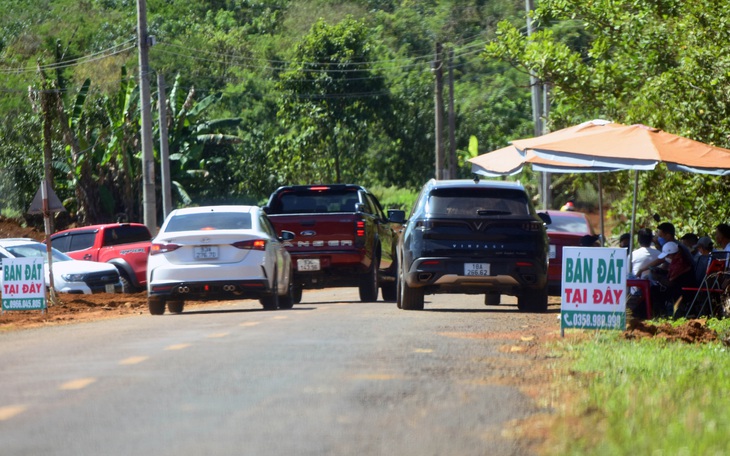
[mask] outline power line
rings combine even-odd
[[[136,44],[120,48],[119,47],[135,40],[128,40],[128,41],[96,53],[87,55],[77,58],[50,64],[33,67],[15,68],[0,68],[0,74],[15,74],[34,73],[40,70],[55,70],[73,67],[98,61],[126,52],[132,49],[136,48]]]

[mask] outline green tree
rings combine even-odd
[[[280,87],[284,95],[279,116],[288,131],[278,137],[272,160],[281,172],[282,179],[295,182],[318,181],[342,182],[350,180],[359,181],[358,177],[365,168],[370,134],[369,124],[378,120],[377,110],[388,110],[387,91],[382,78],[372,67],[375,57],[367,26],[350,17],[333,26],[319,20],[295,49],[294,61],[289,69],[281,75]]]
[[[725,50],[730,43],[728,23],[730,4],[727,0],[691,2],[636,0],[602,0],[591,2],[576,0],[543,0],[534,15],[542,29],[528,38],[516,27],[506,22],[500,24],[499,38],[486,47],[485,57],[501,59],[526,72],[531,71],[552,87],[551,125],[557,128],[598,117],[629,124],[642,123],[695,139],[725,147],[729,145],[727,135],[730,119],[729,87],[730,61]],[[702,233],[707,232],[716,221],[730,219],[730,206],[725,197],[730,189],[730,180],[726,178],[669,173],[660,166],[655,172],[642,174],[640,205],[647,213],[659,212],[663,219]],[[630,191],[623,200],[615,206],[623,217],[629,212]],[[712,212],[696,210],[706,203],[712,204]]]

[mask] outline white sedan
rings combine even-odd
[[[255,206],[232,205],[228,206],[212,206],[178,209],[169,214],[152,243],[148,260],[147,271],[148,305],[151,315],[164,314],[166,304],[170,313],[182,313],[185,300],[208,300],[259,299],[264,309],[291,308],[294,302],[293,297],[292,266],[290,256],[281,241],[293,239],[294,233],[285,231],[278,235],[264,212]]]
[[[76,260],[57,250],[52,248],[52,266],[54,281],[54,287],[57,292],[69,293],[86,294],[101,292],[114,292],[121,289],[120,277],[117,268],[110,264]],[[46,244],[27,238],[14,238],[10,239],[0,239],[0,258],[36,258],[40,257],[44,259],[45,280],[47,288],[50,284],[47,250]]]

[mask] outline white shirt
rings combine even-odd
[[[641,247],[634,250],[632,254],[631,269],[632,276],[638,276],[638,271],[659,257],[660,251],[651,247]],[[650,271],[647,270],[643,273],[641,278],[646,278]]]

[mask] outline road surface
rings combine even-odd
[[[520,351],[504,349],[521,341],[515,334],[528,334],[532,325],[554,320],[555,314],[534,315],[518,313],[512,297],[499,307],[484,307],[483,296],[449,295],[427,296],[425,312],[399,311],[393,303],[358,303],[356,289],[334,289],[306,292],[303,301],[292,310],[263,311],[257,301],[217,303],[190,309],[183,314],[158,316],[145,315],[88,323],[0,333],[0,453],[4,455],[395,455],[530,455],[521,441],[510,439],[512,423],[544,411],[508,380],[531,368],[528,360],[515,360]]]

